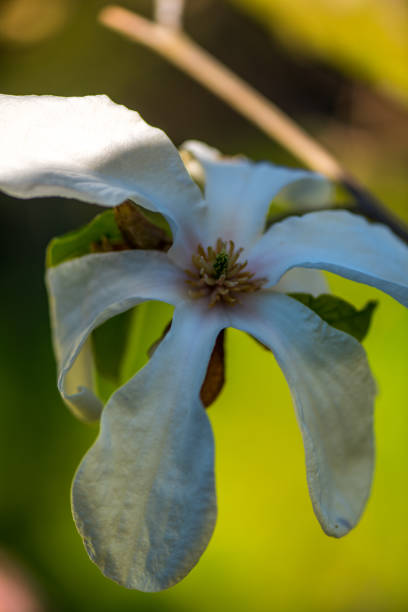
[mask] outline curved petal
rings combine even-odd
[[[306,179],[325,180],[322,176],[305,170],[280,167],[267,162],[254,163],[244,158],[222,158],[217,151],[200,142],[188,141],[182,146],[198,159],[205,171],[205,197],[208,207],[208,213],[203,221],[202,238],[204,246],[213,245],[220,236],[223,240],[233,240],[238,248],[248,248],[258,239],[264,230],[266,217],[272,199],[286,186],[296,181]]]
[[[79,381],[89,381],[89,359],[82,355],[86,372],[79,372],[80,363],[72,374],[65,380],[83,346],[93,329],[112,317],[145,300],[157,300],[177,304],[184,299],[185,293],[183,273],[161,252],[135,250],[89,255],[69,261],[48,270],[46,278],[49,295],[54,347],[59,369],[58,386],[61,393],[78,417],[88,421],[98,419],[102,406],[89,387],[81,386],[73,387],[73,383],[78,385]]]
[[[66,373],[61,385],[60,390],[65,403],[76,417],[83,421],[90,422],[99,420],[103,407],[103,402],[93,393],[94,385],[94,362],[91,339],[88,336],[71,367]],[[53,346],[57,346],[56,341]]]
[[[0,95],[0,139],[3,144],[0,167],[0,189],[16,197],[28,198],[42,196],[57,196],[70,197],[107,206],[114,206],[129,198],[147,208],[164,214],[168,218],[177,241],[177,229],[183,227],[189,233],[196,224],[194,214],[202,205],[201,193],[188,174],[177,151],[164,132],[145,123],[137,113],[113,102],[104,95],[67,98],[48,96],[16,96]]]
[[[75,521],[91,558],[108,577],[127,587],[147,591],[158,591],[172,586],[184,577],[196,563],[206,547],[214,527],[216,514],[213,467],[214,453],[212,431],[199,395],[212,349],[219,331],[225,326],[221,312],[195,303],[176,309],[171,329],[147,365],[111,397],[102,414],[100,435],[80,465],[74,481],[72,496]]]
[[[362,217],[345,211],[321,211],[298,217],[291,217],[271,227],[252,250],[248,257],[252,267],[261,276],[269,278],[269,285],[273,286],[286,271],[294,267],[301,267],[327,270],[358,282],[373,286],[387,293],[404,305],[408,307],[408,247],[385,226],[369,222]]]
[[[300,268],[292,268],[282,276],[278,283],[274,286],[274,290],[283,293],[308,293],[317,296],[321,294],[330,292],[328,284],[322,272],[315,270]]]
[[[370,491],[374,463],[373,414],[375,387],[363,348],[354,338],[327,325],[312,311],[295,300],[283,295],[259,293],[250,297],[239,309],[231,310],[231,325],[250,333],[272,350],[285,375],[293,397],[304,442],[308,484],[314,511],[324,531],[331,536],[342,537],[359,521]]]
[[[303,212],[313,211],[321,209],[330,208],[333,206],[334,194],[335,189],[333,183],[323,180],[319,181],[306,178],[290,184],[282,189],[278,196],[275,198],[275,202],[281,206],[285,207],[288,211]]]

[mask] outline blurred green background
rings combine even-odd
[[[227,386],[210,411],[216,438],[216,471],[220,513],[215,534],[200,563],[184,581],[165,593],[150,595],[127,591],[104,578],[88,559],[70,516],[69,491],[73,472],[98,431],[74,420],[61,401],[56,389],[43,275],[45,247],[50,238],[83,224],[97,212],[97,207],[59,199],[21,201],[0,195],[1,234],[0,247],[1,296],[0,307],[0,576],[18,570],[37,600],[37,607],[22,607],[13,612],[42,611],[83,612],[235,610],[239,612],[257,611],[390,612],[408,609],[408,314],[401,306],[373,290],[330,276],[331,290],[360,306],[373,297],[381,302],[365,345],[380,389],[376,408],[377,466],[372,495],[360,525],[342,541],[327,538],[319,528],[308,497],[301,439],[286,383],[271,355],[237,331],[228,333]],[[406,0],[229,0],[187,0],[185,27],[192,36],[286,110],[330,148],[386,204],[408,220],[407,142],[408,138],[408,6]],[[0,90],[4,93],[74,95],[102,93],[140,112],[146,120],[164,129],[177,145],[187,138],[200,138],[224,151],[296,165],[297,161],[202,88],[144,48],[132,44],[100,26],[95,16],[106,3],[101,0],[3,0],[0,4]],[[128,0],[122,4],[145,15],[151,15],[150,1]]]

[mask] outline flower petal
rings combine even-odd
[[[106,576],[127,587],[147,591],[158,591],[174,585],[192,569],[205,549],[214,527],[216,514],[213,467],[214,453],[212,431],[199,395],[209,358],[218,333],[224,326],[222,312],[197,304],[187,304],[176,309],[171,328],[146,366],[111,397],[102,414],[100,435],[80,466],[74,481],[72,496],[75,521],[91,558]]]
[[[202,233],[202,241],[205,246],[214,244],[219,236],[224,240],[233,240],[238,248],[251,246],[264,230],[267,212],[273,198],[286,186],[296,181],[306,179],[325,180],[322,176],[305,170],[280,167],[267,162],[255,163],[244,158],[233,158],[221,157],[217,151],[200,142],[188,140],[182,147],[195,156],[204,168],[205,174],[205,197],[208,207],[208,211]]]
[[[322,272],[315,270],[300,268],[292,268],[282,276],[278,283],[274,286],[274,290],[283,293],[309,293],[316,297],[321,294],[330,292],[328,284]]]
[[[334,194],[335,189],[333,183],[323,180],[320,181],[307,179],[302,179],[283,188],[279,194],[275,199],[276,203],[290,211],[301,212],[313,211],[326,208],[330,208],[333,206]]]
[[[291,217],[271,227],[248,255],[252,267],[260,276],[267,277],[271,286],[278,282],[283,273],[294,267],[301,267],[327,270],[353,280],[373,286],[389,294],[404,305],[408,307],[408,247],[385,226],[369,222],[362,217],[345,211],[320,211],[299,217]]]
[[[47,271],[47,284],[49,293],[54,346],[59,371],[58,386],[62,395],[78,417],[88,421],[98,419],[102,405],[84,381],[90,382],[89,369],[89,359],[85,354],[80,357],[86,370],[82,370],[80,362],[65,380],[83,346],[92,331],[106,320],[145,300],[157,300],[177,304],[184,299],[185,294],[183,273],[173,264],[165,254],[160,252],[132,250],[89,255],[66,262]]]
[[[201,192],[188,175],[177,150],[163,132],[145,123],[137,113],[114,103],[106,96],[86,96],[82,98],[65,98],[50,96],[16,96],[0,95],[0,139],[3,144],[0,167],[0,189],[16,197],[28,198],[42,196],[57,196],[70,197],[107,206],[114,206],[129,198],[147,208],[164,214],[170,222],[174,235],[181,225],[191,231],[195,223],[189,221],[202,204]]]
[[[289,297],[271,292],[251,296],[238,308],[231,311],[231,326],[248,332],[272,350],[281,367],[291,389],[304,442],[308,484],[314,511],[324,531],[331,536],[342,537],[359,521],[370,491],[374,460],[373,425],[373,411],[375,387],[363,348],[354,338],[327,325],[311,310]]]

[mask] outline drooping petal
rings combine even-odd
[[[252,267],[260,276],[269,278],[269,285],[273,286],[286,271],[294,267],[314,268],[327,270],[353,280],[373,286],[387,293],[404,305],[408,307],[408,247],[385,226],[369,222],[362,217],[345,211],[320,211],[299,217],[291,217],[282,222],[272,226],[251,251],[248,256]]]
[[[322,272],[315,270],[300,268],[292,268],[282,276],[278,283],[274,286],[274,290],[283,293],[308,293],[317,296],[324,293],[329,293],[329,289],[328,284]]]
[[[374,460],[373,423],[373,411],[375,387],[363,348],[354,338],[329,326],[309,309],[291,298],[277,293],[261,293],[249,297],[239,309],[231,309],[231,326],[248,332],[272,350],[285,376],[291,390],[304,443],[308,484],[314,511],[324,531],[331,536],[342,537],[359,521],[370,491]]]
[[[50,96],[16,96],[0,95],[0,138],[2,145],[0,156],[0,189],[14,196],[25,198],[44,196],[63,196],[112,207],[131,198],[146,208],[160,212],[167,217],[177,238],[177,228],[183,227],[188,237],[195,224],[194,216],[202,204],[201,193],[188,174],[177,151],[164,132],[145,123],[137,113],[114,103],[106,96],[86,96],[82,98],[65,98]]]
[[[264,229],[267,211],[273,198],[286,186],[298,180],[313,179],[320,181],[325,180],[322,176],[305,170],[282,167],[266,162],[255,163],[243,158],[233,158],[221,157],[217,151],[200,142],[188,140],[182,147],[195,156],[204,168],[205,176],[205,197],[208,207],[208,212],[203,223],[202,242],[212,246],[220,236],[223,240],[233,240],[238,248],[248,248],[259,238]]]
[[[204,550],[213,531],[216,515],[213,467],[213,439],[210,425],[199,396],[208,361],[218,333],[225,325],[221,312],[195,302],[176,309],[171,328],[146,366],[111,397],[102,414],[100,435],[80,465],[74,481],[72,496],[75,521],[91,558],[108,577],[127,587],[145,591],[158,591],[172,586],[184,577],[196,563]]]
[[[82,364],[78,363],[66,381],[64,381],[91,332],[108,319],[145,300],[160,300],[175,305],[184,299],[185,293],[183,273],[169,259],[164,253],[149,251],[130,250],[128,251],[94,254],[71,260],[48,270],[46,278],[50,300],[51,319],[53,332],[54,348],[58,363],[58,386],[62,395],[67,401],[77,416],[86,420],[98,419],[102,404],[85,384],[90,381],[89,368],[89,358],[85,355],[81,355]]]

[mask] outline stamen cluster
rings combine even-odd
[[[256,279],[254,274],[245,269],[248,261],[238,261],[243,249],[236,249],[233,241],[226,242],[218,238],[215,248],[210,246],[205,249],[199,243],[197,253],[192,256],[193,270],[187,269],[186,273],[189,277],[186,282],[190,285],[189,295],[193,298],[209,297],[209,307],[213,306],[220,301],[230,304],[238,303],[238,294],[252,292],[259,290],[267,279]]]

